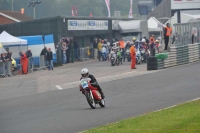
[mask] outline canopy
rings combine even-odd
[[[130,21],[121,21],[117,24],[119,24],[119,31],[122,33],[139,32],[142,32],[141,27],[141,20],[134,20]]]
[[[16,45],[27,45],[27,40],[21,39],[13,36],[9,34],[5,31],[3,31],[0,35],[0,43],[4,46],[8,46],[13,45],[11,46]]]
[[[148,24],[148,28],[149,32],[160,31],[161,31],[161,27],[165,27],[165,25],[164,25],[158,21],[155,17],[151,17],[150,19],[149,17]]]

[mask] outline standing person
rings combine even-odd
[[[165,50],[167,50],[169,42],[169,37],[171,36],[172,32],[172,28],[171,28],[169,23],[167,23],[164,31],[165,47],[164,51]]]
[[[191,39],[192,37],[192,44],[194,44],[194,38],[195,36],[193,32]]]
[[[145,37],[147,36],[143,36],[143,40],[144,38],[148,47],[149,45],[149,40]]]
[[[124,50],[125,44],[122,38],[121,38],[119,42],[122,53],[121,51],[122,54],[122,57],[124,57]]]
[[[29,48],[27,52],[26,50],[26,55],[29,61],[28,65],[28,69],[30,69],[32,64],[33,64],[33,61],[31,49]]]
[[[151,54],[154,47],[155,41],[154,34],[152,34],[150,38],[149,46],[150,52]]]
[[[75,60],[79,60],[78,53],[79,45],[77,41],[75,39],[74,41],[74,56]]]
[[[63,41],[62,44],[62,48],[61,46],[62,52],[63,57],[62,55],[63,58],[63,64],[67,64],[67,54],[66,53],[68,48],[66,42]]]
[[[72,47],[73,39],[72,38],[68,38],[70,39],[66,41],[67,47],[68,47],[67,52],[67,63],[70,63],[71,55],[71,50],[74,48]],[[72,54],[72,56],[73,56],[73,55]]]
[[[98,58],[100,62],[101,59],[101,54],[102,44],[102,40],[100,38],[100,42],[98,44]]]
[[[94,59],[96,59],[98,55],[98,47],[97,49],[98,45],[98,41],[96,37],[93,42],[93,49],[94,53],[93,51],[94,55]]]
[[[42,50],[40,55],[43,55],[44,56],[45,66],[47,66],[47,61],[46,57],[47,49],[45,46],[43,50]]]
[[[27,58],[28,58],[32,57],[32,53],[30,47],[27,52],[26,50],[26,54]]]
[[[47,57],[48,67],[49,70],[53,70],[53,54],[51,50],[51,48],[49,48],[47,53]]]
[[[28,60],[25,53],[21,52],[19,52],[20,58],[20,63],[22,67],[22,70],[23,74],[27,74],[28,72],[27,67],[28,69]]]
[[[136,66],[136,55],[135,48],[133,44],[130,45],[132,45],[130,49],[131,61],[131,69],[136,69],[135,64]]]
[[[98,43],[97,38],[95,38],[93,42],[93,48],[96,49],[97,49]]]

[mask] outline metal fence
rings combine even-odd
[[[196,22],[185,23],[179,24],[174,24],[175,30],[175,45],[178,46],[182,46],[194,43],[199,43],[200,41],[200,21],[196,21]]]
[[[11,61],[7,61],[3,62],[0,62],[0,77],[12,76],[12,65]]]
[[[89,47],[85,47],[87,48],[80,48],[79,53],[80,58],[79,56],[80,60],[85,61],[85,60],[89,60],[89,57],[91,53]]]

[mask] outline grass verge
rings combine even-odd
[[[113,123],[86,131],[83,133],[200,133],[200,100],[196,100],[196,101],[189,102],[187,103],[181,104],[172,108],[167,109],[156,112],[154,112],[137,117],[124,120],[114,123]]]

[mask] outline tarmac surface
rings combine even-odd
[[[200,80],[199,62],[192,64],[176,67],[164,70],[154,71],[146,71],[146,64],[137,65],[137,69],[131,70],[130,67],[130,63],[126,62],[123,65],[111,67],[109,62],[100,62],[93,60],[89,61],[83,62],[77,62],[73,64],[67,64],[61,67],[57,67],[52,71],[45,70],[39,71],[26,75],[19,75],[7,78],[0,79],[0,133],[75,133],[112,122],[115,122],[126,118],[133,117],[171,106],[200,97]],[[94,110],[90,108],[84,96],[79,90],[78,86],[78,82],[80,78],[80,70],[85,67],[89,68],[91,74],[93,74],[98,80],[105,94],[106,106],[105,108],[98,107]]]

